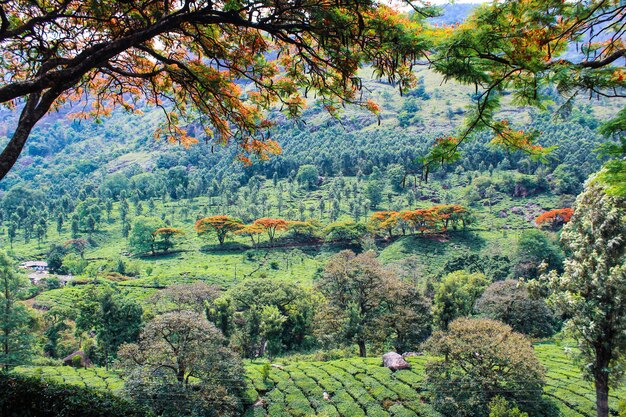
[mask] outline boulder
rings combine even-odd
[[[404,369],[408,369],[412,366],[399,354],[395,352],[388,352],[382,356],[383,362],[383,366],[387,367],[393,371]]]

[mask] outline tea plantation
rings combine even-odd
[[[349,417],[423,417],[440,415],[428,404],[428,393],[423,386],[424,366],[429,357],[418,356],[407,358],[412,369],[395,372],[380,366],[380,358],[355,358],[318,362],[301,361],[284,364],[275,363],[268,368],[264,362],[253,361],[246,366],[246,386],[244,397],[247,408],[246,417],[269,416],[286,416],[302,417],[306,416]],[[568,349],[550,342],[535,345],[536,353],[546,368],[546,380],[545,395],[553,399],[565,417],[590,417],[595,415],[595,396],[592,384],[582,378],[580,371],[568,353]],[[41,367],[18,367],[16,372],[64,383],[116,392],[120,392],[124,383],[118,375],[99,368],[77,369],[66,367],[45,366]],[[626,396],[626,387],[610,391],[610,408],[617,415],[618,401]]]

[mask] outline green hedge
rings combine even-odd
[[[73,385],[56,383],[25,376],[11,374],[7,375],[0,373],[0,416],[5,417],[132,417],[138,417],[146,415],[124,399],[105,392]]]

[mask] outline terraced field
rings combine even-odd
[[[25,375],[44,379],[55,382],[84,387],[105,390],[113,392],[119,392],[123,388],[124,382],[115,372],[107,371],[103,368],[78,369],[67,366],[52,366],[34,367],[30,366],[28,367],[17,367],[14,371]]]
[[[437,415],[427,403],[422,387],[424,357],[408,358],[413,368],[395,373],[381,366],[378,358],[358,358],[325,362],[301,362],[284,366],[272,366],[268,378],[263,380],[262,365],[253,364],[248,367],[248,389],[246,393],[246,400],[251,403],[263,398],[247,411],[247,416],[340,416],[344,417],[425,416]]]
[[[413,367],[409,370],[394,372],[382,367],[378,358],[355,358],[322,362],[295,362],[282,365],[274,363],[264,379],[263,362],[253,362],[246,365],[246,388],[244,398],[247,405],[246,417],[300,417],[309,416],[342,417],[432,417],[439,416],[428,403],[428,394],[423,388],[424,366],[428,357],[412,357],[407,359]],[[595,393],[591,383],[583,380],[579,370],[566,353],[564,348],[551,343],[535,345],[536,353],[547,369],[545,395],[555,400],[564,417],[591,417],[595,415]],[[48,366],[44,367],[16,367],[17,372],[61,382],[119,392],[124,383],[117,374],[99,368],[81,369]],[[611,391],[610,408],[617,413],[619,399],[626,399],[626,387]]]
[[[301,362],[278,367],[274,365],[270,369],[269,378],[263,379],[262,364],[250,364],[247,368],[247,382],[246,401],[251,405],[247,412],[247,417],[274,416],[329,416],[352,417],[372,416],[381,417],[423,417],[439,415],[427,403],[427,395],[422,384],[427,357],[413,357],[408,359],[412,366],[411,370],[392,372],[380,366],[380,358],[357,358],[325,362]],[[592,383],[583,380],[578,368],[566,353],[564,348],[551,343],[535,345],[537,354],[547,369],[545,395],[555,400],[564,417],[595,417],[595,393]],[[610,408],[616,412],[620,398],[626,399],[626,387],[610,392]]]
[[[583,380],[579,368],[573,363],[571,358],[565,353],[563,348],[559,348],[553,344],[537,344],[535,349],[539,358],[546,368],[546,386],[544,390],[545,394],[555,400],[565,417],[588,417],[595,416],[595,391],[592,382]],[[609,406],[616,416],[620,400],[626,400],[626,387],[624,383],[619,389],[610,391]]]

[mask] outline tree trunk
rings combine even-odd
[[[11,305],[10,307],[9,290],[8,277],[4,276],[3,279],[4,288],[4,292],[5,300],[4,298],[5,308],[4,315],[3,319],[7,322],[3,323],[4,329],[3,328],[4,338],[3,345],[4,361],[3,368],[6,373],[9,369],[9,364],[5,362],[8,360],[9,348],[9,335],[10,331],[8,325],[10,311]]]
[[[359,356],[362,357],[366,357],[366,346],[365,341],[361,340],[360,339],[357,343],[359,348]]]
[[[608,380],[608,376],[605,372],[603,376],[596,376],[595,380],[596,396],[596,401],[597,417],[608,417],[609,415],[608,397],[609,391]]]

